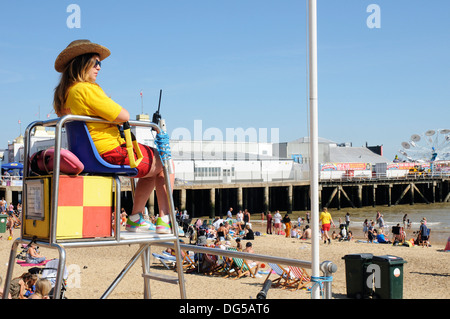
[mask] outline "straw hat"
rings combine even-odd
[[[88,53],[96,53],[100,56],[100,60],[107,58],[110,54],[110,50],[103,46],[98,44],[93,43],[88,40],[83,39],[81,40],[76,40],[70,43],[58,56],[55,61],[55,70],[59,72],[63,72],[65,67],[69,61],[78,56]]]

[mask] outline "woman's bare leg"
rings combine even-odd
[[[169,202],[167,194],[168,191],[165,184],[165,181],[163,165],[159,157],[160,156],[153,156],[153,165],[148,175],[139,179],[135,191],[132,215],[144,211],[147,202],[153,190],[155,188],[159,207],[159,218],[169,214]],[[174,174],[170,174],[169,178],[171,185],[171,189],[173,189],[174,181]]]

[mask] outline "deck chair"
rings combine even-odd
[[[212,271],[211,275],[220,275],[225,277],[223,278],[227,278],[235,274],[235,270],[236,272],[234,263],[232,259],[224,256],[217,256],[218,260],[217,263],[217,267]]]
[[[244,259],[238,258],[233,258],[234,263],[237,265],[237,270],[236,275],[234,279],[237,279],[242,277],[248,275],[251,277],[255,278],[256,270],[257,266],[256,265],[251,267]]]
[[[245,260],[241,258],[232,258],[236,275],[234,279],[237,279],[242,277],[248,275],[251,277],[255,278],[257,266],[256,265],[252,266],[249,265],[246,260]]]
[[[289,275],[294,278],[287,286],[289,287],[287,288],[292,288],[293,290],[297,290],[303,288],[307,286],[311,279],[310,277],[304,268],[289,266],[288,267],[289,271]]]
[[[276,279],[272,280],[272,287],[278,287],[282,286],[284,290],[291,282],[291,278],[289,272],[278,264],[268,263],[272,270],[271,270],[266,278],[264,283],[268,280],[271,275],[273,270],[278,277]]]
[[[190,252],[186,251],[184,256],[183,259],[183,269],[195,269],[197,266],[197,262],[196,264],[195,259],[193,253],[191,256]]]
[[[197,253],[196,252],[195,257],[196,255],[195,262],[196,260],[195,267],[189,268],[187,272],[190,273],[196,272],[211,275],[213,274],[217,266],[217,256],[209,254],[203,253]]]
[[[225,275],[224,278],[229,278],[227,277],[235,276],[238,271],[238,265],[235,263],[234,258],[227,257],[223,257],[223,262],[222,266],[219,270],[220,273]],[[233,251],[237,251],[237,249],[232,247],[227,247],[226,250]]]
[[[204,262],[206,262],[207,267],[204,267],[203,272],[203,273],[207,275],[212,275],[218,271],[220,268],[221,270],[221,266],[222,265],[218,264],[218,256],[216,255],[208,254],[204,254]]]
[[[169,267],[171,268],[165,267],[169,269],[174,269],[174,268],[176,264],[176,256],[175,256],[170,253],[166,251],[163,251],[162,254],[153,254],[156,259],[157,257],[157,259],[162,257],[161,263],[167,263],[171,266]],[[183,266],[183,270],[186,269],[194,269],[198,266],[194,259],[194,255],[190,255],[190,253],[186,251],[182,251],[184,255],[182,261]]]
[[[174,269],[176,264],[176,257],[168,254],[162,254],[152,253],[153,257],[154,257],[164,265],[164,267],[170,270]]]

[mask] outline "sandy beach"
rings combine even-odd
[[[384,244],[372,244],[357,242],[357,238],[351,242],[334,241],[330,244],[320,244],[320,261],[330,260],[337,265],[338,270],[333,276],[333,298],[337,299],[346,298],[345,260],[341,258],[347,254],[360,253],[371,253],[375,256],[390,255],[401,257],[407,262],[404,266],[403,299],[450,299],[449,285],[450,281],[450,253],[444,251],[445,244],[433,244],[430,248],[396,246]],[[137,245],[87,248],[67,248],[67,264],[69,272],[68,290],[65,295],[71,299],[99,299],[139,247]],[[261,278],[250,278],[246,277],[235,280],[229,278],[213,277],[201,274],[185,274],[186,290],[188,299],[211,299],[218,298],[247,300],[255,297],[261,289],[267,275],[263,274]],[[311,261],[311,244],[309,240],[302,240],[276,235],[261,235],[252,240],[255,253]],[[143,295],[143,283],[141,265],[139,261],[129,272],[124,279],[116,288],[109,299],[141,299]],[[152,298],[175,299],[181,298],[178,286],[152,281]],[[278,288],[269,289],[267,299],[311,299],[310,293],[305,290],[289,291]],[[0,241],[0,276],[5,277],[12,240],[8,241],[5,233]],[[152,271],[175,275],[173,271],[165,269],[160,262],[152,258]],[[42,247],[41,252],[48,258],[57,258],[57,250]],[[15,264],[14,277],[18,276],[28,269]],[[153,246],[152,252],[161,252],[163,247]],[[262,224],[255,223],[255,230],[261,229]],[[20,230],[15,230],[14,239],[20,235]],[[234,240],[230,244],[235,245]]]

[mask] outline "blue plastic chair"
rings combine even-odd
[[[117,175],[125,175],[131,177],[137,175],[138,170],[127,165],[117,165],[106,162],[99,154],[95,146],[85,122],[81,121],[73,121],[65,123],[65,126],[67,137],[68,146],[69,150],[77,156],[84,166],[83,173]]]

